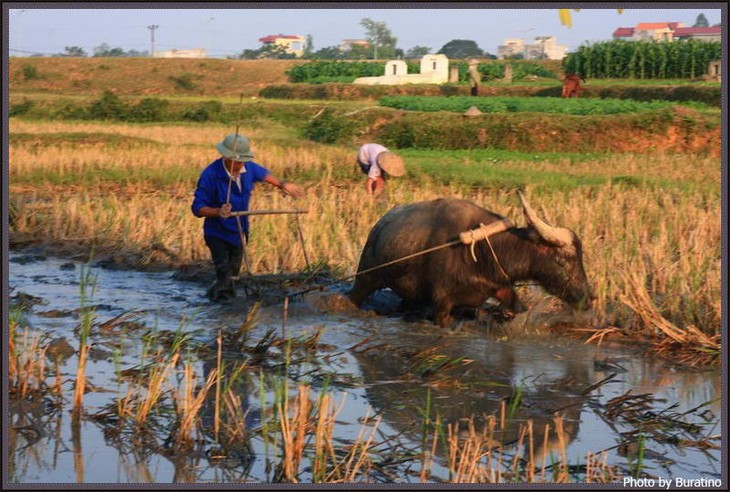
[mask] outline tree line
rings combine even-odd
[[[357,60],[380,59],[419,59],[432,52],[432,48],[418,45],[406,50],[397,47],[397,39],[385,23],[363,18],[360,23],[365,31],[366,46],[354,45],[343,50],[338,46],[329,46],[315,49],[313,37],[307,34],[303,49],[303,55],[299,58],[314,60]],[[477,58],[496,59],[496,56],[483,50],[472,40],[454,39],[442,46],[436,53],[445,55],[451,59]],[[255,49],[244,49],[241,53],[227,57],[231,59],[293,59],[298,57],[284,47],[268,44]],[[111,47],[105,43],[93,49],[92,57],[149,57],[149,51],[125,50],[119,47]],[[60,57],[88,57],[86,50],[78,46],[66,46],[64,52],[53,55]]]

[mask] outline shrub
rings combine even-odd
[[[53,116],[54,118],[63,119],[78,120],[91,119],[88,111],[86,108],[72,104],[66,104],[56,112]]]
[[[179,76],[171,76],[168,78],[175,83],[176,88],[184,90],[194,90],[197,86],[193,81],[193,74],[189,73],[184,73]]]
[[[293,87],[289,86],[279,85],[270,85],[260,90],[259,95],[260,97],[278,99],[292,99],[296,98]]]
[[[344,115],[338,113],[331,108],[325,108],[323,111],[311,119],[304,129],[304,133],[305,137],[313,141],[323,143],[334,143],[340,141],[341,138],[352,134],[355,122]]]
[[[22,69],[22,72],[24,77],[26,81],[30,80],[39,79],[40,77],[39,73],[36,67],[31,65],[24,65]]]
[[[9,116],[18,116],[27,114],[31,110],[34,105],[33,101],[27,100],[29,99],[25,99],[22,103],[11,105],[9,109]]]
[[[156,121],[163,121],[166,117],[166,113],[170,101],[153,98],[144,98],[135,106],[128,109],[126,118],[131,121],[149,122]]]
[[[125,119],[128,109],[116,94],[106,90],[98,101],[93,102],[89,109],[88,116],[92,119],[102,119],[121,120]]]
[[[214,101],[206,101],[199,103],[196,107],[187,109],[183,112],[182,118],[185,120],[200,122],[204,121],[208,121],[212,119],[212,117],[220,115],[222,108],[222,104],[218,101]]]

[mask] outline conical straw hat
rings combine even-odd
[[[401,176],[405,174],[405,167],[402,158],[391,152],[386,151],[379,154],[377,158],[378,164],[388,175],[395,177]]]

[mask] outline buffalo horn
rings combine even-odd
[[[572,235],[568,229],[556,227],[550,225],[538,217],[536,213],[531,207],[522,193],[518,191],[523,207],[523,211],[529,224],[533,226],[541,237],[547,242],[559,247],[564,247],[572,245]]]

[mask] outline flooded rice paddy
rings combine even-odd
[[[720,425],[721,371],[683,368],[643,356],[640,350],[607,344],[588,344],[546,329],[531,312],[502,324],[470,319],[457,332],[444,331],[426,320],[398,314],[396,297],[385,290],[367,305],[379,311],[355,310],[344,300],[344,283],[291,298],[285,303],[282,295],[263,295],[256,306],[239,294],[238,303],[213,305],[204,298],[205,283],[181,279],[172,273],[118,270],[22,251],[10,252],[10,316],[17,320],[18,351],[28,350],[36,334],[46,348],[46,392],[12,399],[8,414],[10,483],[194,483],[350,481],[388,483],[467,481],[459,467],[469,456],[463,445],[457,449],[458,438],[481,436],[489,451],[473,458],[492,481],[553,481],[560,471],[577,483],[601,474],[605,481],[621,481],[625,476],[716,480],[721,477]],[[80,420],[72,419],[73,389],[77,376],[80,325],[87,314],[93,315],[86,375],[88,382]],[[163,381],[143,426],[131,426],[150,392],[155,363],[164,366],[172,352],[179,354]],[[198,418],[187,441],[180,440],[184,411],[198,394]],[[326,439],[316,432],[324,427],[322,398],[331,397],[332,418]],[[220,366],[225,377],[204,392],[205,379]],[[312,418],[296,430],[297,412],[307,404]],[[183,376],[183,361],[196,373],[194,384]],[[281,281],[279,293],[303,287]]]

